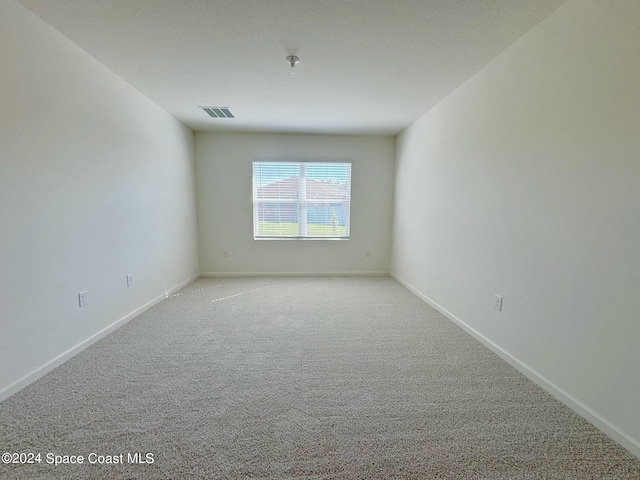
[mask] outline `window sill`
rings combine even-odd
[[[297,237],[290,236],[286,237],[254,237],[254,240],[262,241],[263,240],[286,240],[284,241],[296,240],[309,241],[307,240],[315,241],[319,240],[340,241],[349,240],[349,237]]]

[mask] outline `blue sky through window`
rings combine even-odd
[[[300,176],[300,163],[296,162],[256,162],[254,165],[254,174],[258,188],[290,177]],[[340,182],[346,182],[350,177],[351,164],[347,163],[323,162],[310,162],[305,164],[305,176],[308,178],[321,181],[332,180]]]

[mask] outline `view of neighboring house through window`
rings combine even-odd
[[[351,176],[351,163],[327,162],[260,161],[253,163],[253,209],[254,239],[281,238],[334,238],[345,239],[349,237]]]

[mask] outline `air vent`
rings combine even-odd
[[[218,107],[200,106],[210,117],[215,118],[235,118],[231,111],[230,111],[228,107]]]

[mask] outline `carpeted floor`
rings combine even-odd
[[[41,453],[40,464],[0,465],[1,478],[314,479],[640,479],[640,461],[628,453],[389,277],[305,277],[301,278],[202,278],[165,300],[0,405],[0,451]],[[84,464],[53,465],[57,456],[84,455]],[[111,460],[123,463],[88,463]]]

